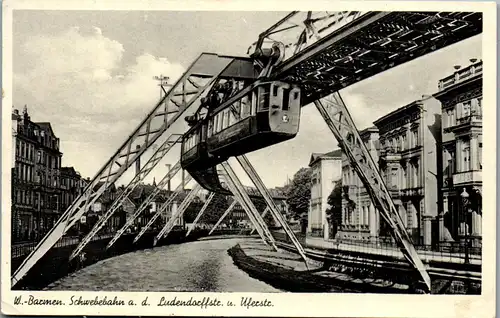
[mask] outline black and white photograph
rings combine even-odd
[[[279,3],[213,1],[159,7],[148,1],[105,7],[88,0],[81,5],[49,1],[52,6],[20,1],[4,1],[3,45],[2,268],[3,314],[65,313],[135,315],[283,315],[342,315],[373,316],[393,314],[419,316],[419,310],[432,310],[434,295],[444,295],[457,316],[481,316],[494,313],[496,181],[496,3],[410,2],[355,2],[307,8],[308,2],[300,2],[301,10]],[[412,296],[423,306],[410,309]],[[433,315],[447,315],[445,309],[436,310]]]

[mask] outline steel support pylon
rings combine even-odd
[[[105,213],[97,222],[91,230],[82,240],[72,253],[69,259],[70,261],[80,253],[83,249],[99,231],[109,219],[122,205],[122,204],[139,184],[153,169],[161,160],[173,147],[176,144],[181,141],[182,135],[170,135],[165,141],[157,150],[144,166],[140,170],[140,171],[130,182],[120,195],[114,201],[110,207]],[[162,181],[157,185],[160,190],[170,179],[169,175],[168,173]]]
[[[11,287],[15,286],[18,282],[59,239],[68,231],[109,187],[113,183],[120,178],[125,171],[161,136],[170,128],[201,95],[207,88],[211,86],[218,77],[235,58],[204,53],[194,61],[183,75],[171,88],[133,132],[104,166],[99,171],[86,187],[81,195],[72,203],[46,235],[26,258],[11,277]],[[139,146],[134,149],[134,145]]]
[[[141,205],[140,209],[137,209],[135,213],[129,218],[124,226],[119,230],[108,244],[106,249],[109,249],[134,222],[135,220],[149,204],[160,191],[156,189],[162,189],[157,187],[155,190]],[[134,239],[133,243],[136,243],[137,241],[147,230],[161,214],[172,202],[183,188],[181,183],[174,191],[174,192],[161,206],[155,214],[149,221],[146,226],[142,228],[140,232]],[[167,176],[169,176],[167,182],[180,170],[180,165],[178,162],[173,168],[169,170]]]
[[[201,217],[212,200],[214,198],[215,194],[213,191],[209,196],[204,204],[200,210],[192,224],[191,228],[187,231],[186,236],[186,238],[190,234]]]
[[[264,221],[252,202],[245,190],[239,179],[228,162],[226,161],[221,164],[222,167],[225,173],[225,178],[232,193],[238,196],[237,197],[244,208],[246,207],[247,213],[256,228],[258,228],[259,233],[264,239],[264,237],[268,239],[274,249],[278,251],[275,240]]]
[[[379,210],[392,229],[391,233],[399,246],[403,254],[413,267],[418,270],[429,291],[431,290],[431,282],[430,277],[425,266],[421,260],[407,232],[377,167],[360,136],[358,131],[339,93],[337,92],[325,98],[315,101],[315,105],[342,148],[371,198],[374,204]]]
[[[269,207],[266,207],[266,208],[263,212],[261,216],[264,220],[265,215],[266,216],[267,215],[269,211]],[[255,229],[255,228],[251,230],[250,235],[254,233]]]
[[[267,206],[271,213],[278,221],[281,226],[290,239],[307,266],[307,258],[304,250],[302,246],[289,226],[279,211],[268,190],[253,166],[245,155],[235,157],[261,194],[266,202]]]
[[[150,194],[141,204],[134,213],[118,231],[112,239],[108,244],[108,248],[114,244],[123,233],[132,225],[135,220],[145,209],[149,207],[149,205],[161,191],[175,175],[180,169],[180,162],[176,163],[165,175],[160,181],[157,186]]]
[[[234,203],[238,202],[244,210],[249,218],[252,224],[257,231],[261,239],[265,245],[272,245],[271,241],[266,233],[253,214],[250,207],[245,203],[240,193],[236,188],[233,182],[227,176],[223,175],[229,189],[235,198]],[[224,216],[223,215],[220,220],[221,222]],[[274,249],[277,250],[277,248],[273,246]]]
[[[232,210],[236,204],[237,203],[236,199],[233,199],[233,200],[229,206],[216,223],[212,228],[210,231],[208,235],[211,235],[213,232],[220,224],[224,219]]]
[[[156,246],[159,240],[168,235],[174,226],[175,220],[183,216],[184,213],[197,194],[201,190],[201,186],[198,184],[196,184],[183,201],[180,205],[175,216],[172,212],[172,217],[168,221],[162,229],[157,235],[154,240],[153,246]]]

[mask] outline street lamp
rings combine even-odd
[[[469,195],[464,187],[463,190],[461,194],[460,195],[462,199],[462,205],[463,213],[465,220],[465,227],[464,225],[465,231],[465,263],[467,264],[469,263],[468,246],[468,217],[467,219],[468,213],[467,208]]]

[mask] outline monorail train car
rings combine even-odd
[[[183,135],[182,145],[181,164],[183,169],[187,170],[193,178],[204,188],[218,192],[222,191],[216,170],[216,165],[221,163],[230,157],[244,154],[294,138],[298,132],[300,119],[301,103],[300,88],[283,82],[273,81],[259,84],[255,87],[243,98],[225,107],[216,109],[205,118],[197,123]]]

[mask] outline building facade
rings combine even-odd
[[[342,152],[342,210],[340,226],[336,238],[341,239],[367,241],[377,241],[379,237],[380,223],[380,214],[373,204],[369,195],[346,155]],[[371,127],[364,130],[360,131],[360,136],[375,163],[378,164],[379,136],[377,127]]]
[[[55,223],[62,213],[61,201],[63,189],[61,187],[60,171],[62,154],[59,149],[59,140],[54,133],[50,124],[46,122],[35,123],[31,120],[26,105],[21,115],[18,110],[14,110],[12,115],[13,141],[14,152],[12,178],[12,236],[13,242],[37,239],[47,232]]]
[[[482,224],[482,108],[482,74],[483,62],[471,58],[471,64],[464,68],[455,66],[455,72],[439,81],[439,91],[434,95],[442,104],[442,147],[443,181],[441,189],[443,200],[441,204],[440,226],[440,242],[459,242],[465,240],[467,235],[475,246],[481,246]]]
[[[61,167],[60,171],[61,183],[61,188],[63,191],[61,195],[61,210],[64,212],[82,193],[86,185],[82,180],[80,173],[75,170],[74,167]]]
[[[432,97],[424,96],[421,100],[417,100],[390,113],[374,122],[379,130],[380,151],[379,156],[379,169],[401,218],[410,236],[415,244],[422,245],[431,245],[437,243],[437,219],[439,202],[438,189],[440,184],[441,158],[441,106],[438,100]],[[387,226],[382,220],[380,231],[380,236],[389,237]]]
[[[342,159],[342,151],[340,149],[324,154],[319,154],[313,153],[308,166],[312,169],[311,180],[311,194],[308,218],[308,224],[307,233],[312,236],[321,237],[328,239],[330,232],[330,225],[327,216],[326,211],[328,207],[328,198],[334,187],[336,182],[341,181]]]

